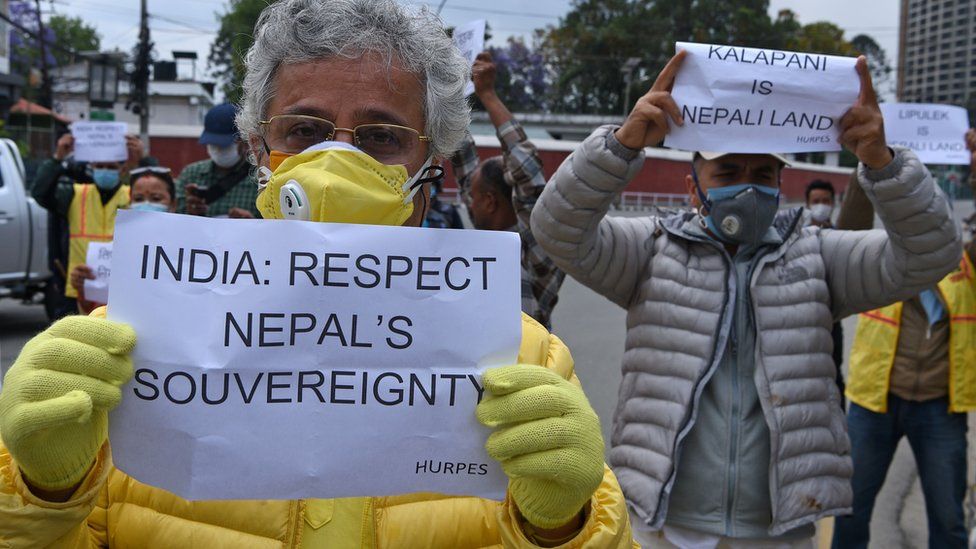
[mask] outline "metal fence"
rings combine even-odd
[[[660,208],[686,208],[690,207],[689,198],[688,194],[645,192],[623,192],[614,202],[612,206],[615,209],[629,211],[641,211],[652,210]]]
[[[647,211],[656,210],[661,208],[674,209],[690,208],[689,196],[685,194],[646,192],[622,192],[615,200],[611,206],[612,210],[631,211]],[[460,206],[460,194],[457,188],[448,188],[441,191],[438,195],[441,202]]]

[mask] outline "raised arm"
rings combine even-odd
[[[850,180],[845,192],[838,217],[837,228],[844,230],[869,230],[873,228],[874,220],[874,208],[860,184],[858,178],[857,169],[851,175]]]
[[[488,51],[478,55],[472,70],[472,78],[475,88],[475,92],[485,109],[496,131],[503,153],[505,181],[513,189],[512,200],[521,228],[528,231],[530,214],[546,183],[541,160],[538,155],[536,147],[529,139],[521,126],[497,94],[495,89],[496,77],[496,67]]]
[[[528,138],[524,130],[495,92],[496,68],[489,53],[485,52],[478,56],[472,71],[475,92],[486,110],[495,128],[503,153],[504,179],[512,191],[511,199],[516,216],[518,231],[522,240],[523,262],[531,272],[531,278],[522,282],[531,284],[531,291],[539,307],[531,314],[546,326],[550,324],[549,315],[558,300],[558,291],[564,277],[553,261],[541,248],[531,232],[530,217],[546,184],[542,162],[536,147]]]
[[[821,249],[830,286],[834,316],[839,318],[906,299],[936,284],[958,264],[962,252],[958,224],[952,219],[947,200],[927,170],[914,154],[906,149],[891,150],[886,144],[882,118],[865,60],[861,57],[856,66],[861,79],[861,93],[856,103],[841,120],[841,142],[860,159],[857,171],[858,182],[880,218],[885,229],[866,231],[821,231]]]
[[[649,92],[639,100],[622,127],[605,126],[594,132],[563,163],[551,179],[532,214],[531,224],[533,234],[545,251],[562,270],[622,307],[632,300],[639,279],[651,256],[656,221],[649,218],[606,218],[609,205],[641,168],[644,160],[643,147],[660,143],[668,130],[668,120],[681,124],[680,112],[670,93],[678,69],[686,52],[679,52],[662,71]]]
[[[69,132],[59,137],[54,157],[46,160],[39,166],[31,186],[31,195],[40,206],[49,211],[63,216],[67,214],[74,192],[73,185],[60,184],[61,176],[65,173],[62,163],[73,150],[73,137]]]

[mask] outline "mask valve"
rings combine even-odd
[[[284,219],[307,221],[310,219],[309,201],[306,192],[296,180],[291,179],[281,187],[279,195],[280,205],[280,210]]]

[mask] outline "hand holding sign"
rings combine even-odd
[[[134,332],[127,326],[97,318],[73,315],[60,320],[28,342],[5,378],[5,387],[0,396],[0,427],[5,445],[30,484],[40,490],[35,492],[49,501],[67,500],[84,477],[105,441],[108,411],[119,404],[121,396],[120,386],[132,377],[132,362],[129,355],[136,341]]]
[[[580,387],[563,378],[552,370],[534,365],[513,365],[485,371],[484,380],[487,396],[477,407],[478,420],[497,429],[489,436],[486,446],[489,455],[500,462],[510,481],[510,492],[524,517],[534,525],[544,528],[554,528],[565,524],[582,509],[592,496],[602,480],[604,446],[598,418]],[[560,474],[553,474],[557,466]]]
[[[140,161],[144,155],[144,150],[143,145],[139,137],[134,135],[125,135],[125,141],[127,154],[126,165],[130,170],[138,167]]]
[[[472,78],[475,94],[481,97],[483,94],[495,92],[496,75],[497,71],[496,66],[489,52],[478,53],[472,69]]]
[[[858,157],[861,162],[871,169],[882,169],[894,158],[886,143],[883,118],[867,65],[866,58],[861,56],[857,58],[855,67],[860,80],[860,93],[853,107],[841,118],[840,125],[841,132],[840,141],[842,145]]]
[[[54,156],[55,160],[62,161],[74,151],[74,138],[71,133],[66,133],[58,139]]]
[[[647,146],[654,146],[663,141],[669,130],[668,116],[679,126],[684,124],[680,111],[671,94],[676,76],[687,53],[684,49],[671,58],[671,59],[658,76],[648,93],[639,99],[622,127],[615,131],[615,136],[620,143],[631,149],[641,149]]]

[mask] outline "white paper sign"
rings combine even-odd
[[[903,146],[913,150],[924,164],[959,164],[968,165],[970,161],[970,154],[966,147],[964,137],[969,127],[967,110],[958,106],[935,104],[881,103],[881,108],[884,119],[886,139],[889,145]]]
[[[675,79],[672,95],[681,110],[684,121],[683,127],[672,123],[664,144],[669,147],[685,150],[748,153],[833,151],[842,149],[839,143],[839,120],[854,103],[859,93],[859,83],[854,58],[761,49],[678,42],[675,49],[689,51]]]
[[[112,248],[112,242],[90,242],[87,250],[86,263],[94,273],[97,279],[84,281],[84,296],[87,301],[104,304],[108,302],[108,294],[111,270]]]
[[[123,122],[73,122],[70,127],[74,142],[74,156],[76,160],[88,162],[108,162],[125,161],[128,155],[125,140],[127,124]]]
[[[515,363],[521,336],[519,239],[514,233],[446,230],[262,220],[225,220],[120,210],[116,224],[108,318],[131,324],[139,338],[133,354],[135,379],[123,388],[122,404],[110,415],[110,435],[115,465],[138,480],[192,499],[278,499],[376,496],[423,491],[502,498],[508,483],[499,465],[483,450],[489,431],[477,422],[474,409],[483,391],[480,374],[485,368]]]
[[[469,22],[454,29],[453,38],[455,44],[458,48],[463,56],[468,59],[469,63],[473,66],[476,59],[477,55],[484,51],[486,24],[486,20],[481,19]],[[474,92],[474,86],[473,82],[469,81],[466,86],[465,91],[466,96]]]

